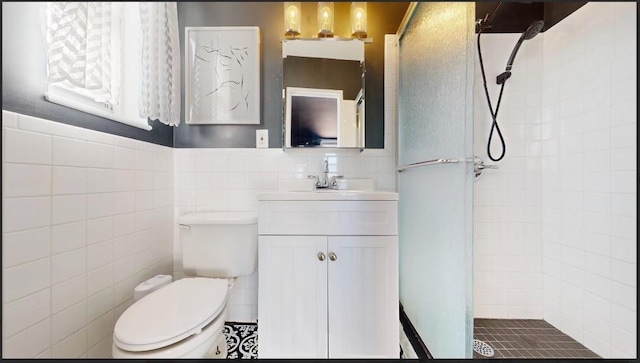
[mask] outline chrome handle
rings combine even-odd
[[[184,229],[191,230],[191,226],[182,224],[179,224],[179,227]]]
[[[317,256],[319,260],[320,261],[324,261],[325,259],[325,254],[321,252],[320,251],[317,255]]]
[[[481,176],[483,172],[483,170],[488,169],[499,169],[499,166],[496,164],[484,164],[484,161],[480,158],[476,156],[474,156],[473,162],[474,170],[474,174],[475,180],[478,180]]]
[[[337,257],[337,255],[335,253],[331,252],[329,254],[329,259],[332,261],[336,261]]]
[[[490,165],[485,164],[481,164],[476,166],[477,169],[499,169],[499,166],[495,164],[488,164]]]
[[[433,159],[435,160],[430,160],[421,162],[413,163],[402,166],[396,169],[396,171],[401,172],[406,170],[412,168],[423,166],[435,165],[442,164],[457,163],[460,161],[456,159]]]
[[[331,187],[332,187],[337,185],[337,181],[338,179],[342,179],[345,177],[341,175],[338,175],[336,176],[331,177],[329,183]]]

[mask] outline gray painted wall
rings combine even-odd
[[[183,98],[182,107],[182,122],[174,133],[174,147],[181,148],[199,147],[208,148],[255,148],[255,129],[269,129],[269,147],[282,147],[281,136],[282,109],[281,92],[281,47],[279,41],[283,26],[282,3],[218,2],[178,2],[178,8],[182,61],[181,66],[183,70],[185,66],[184,51],[184,27],[189,26],[258,26],[260,30],[260,73],[261,123],[257,125],[188,125],[184,123],[184,76],[181,81]]]
[[[269,129],[269,147],[274,148],[282,148],[282,122],[283,114],[282,91],[282,48],[281,41],[284,35],[283,6],[282,2],[179,2],[178,7],[182,54],[184,54],[184,27],[189,26],[260,26],[261,48],[260,56],[261,62],[260,72],[261,92],[261,123],[257,125],[187,125],[183,123],[174,131],[174,148],[255,148],[255,129]],[[365,46],[366,94],[366,147],[384,148],[384,34],[395,33],[408,7],[408,2],[368,2],[368,25],[369,37],[373,38],[374,42]],[[310,38],[316,34],[316,13],[317,3],[302,3],[302,37]],[[335,34],[339,36],[349,35],[349,10],[350,2],[335,2],[334,6],[335,18]],[[182,116],[184,122],[184,101]],[[184,70],[184,57],[181,64]],[[182,88],[184,96],[184,78]]]
[[[2,2],[2,108],[6,110],[46,119],[89,129],[168,146],[173,146],[173,129],[156,121],[151,121],[152,131],[147,131],[111,120],[89,114],[46,101],[44,97],[47,88],[46,77],[46,57],[44,47],[44,39],[40,28],[39,9],[43,7],[45,3],[29,2]]]

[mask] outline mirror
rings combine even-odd
[[[364,89],[364,42],[350,39],[345,40],[335,39],[300,39],[283,41],[283,56],[284,140],[283,144],[285,148],[315,147],[365,148]]]

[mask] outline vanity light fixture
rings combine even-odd
[[[350,12],[351,36],[352,38],[361,39],[367,38],[367,2],[351,2]]]
[[[334,26],[334,2],[318,2],[318,12],[317,10],[318,26],[319,30],[318,34],[318,38],[333,38],[334,36],[333,30]]]
[[[284,11],[285,33],[285,39],[294,39],[300,35],[301,13],[301,2],[284,2]]]

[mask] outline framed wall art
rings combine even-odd
[[[260,124],[260,42],[259,27],[185,27],[185,123],[190,124]]]

